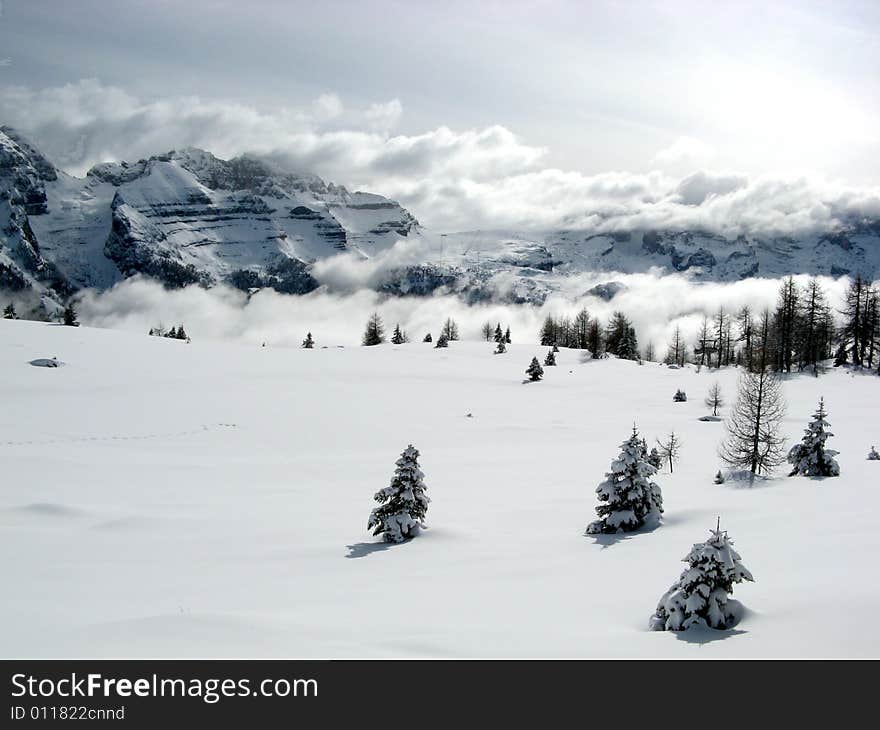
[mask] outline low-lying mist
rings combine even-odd
[[[660,357],[676,324],[689,339],[695,335],[704,315],[713,315],[721,306],[730,313],[747,304],[756,311],[775,306],[780,280],[753,278],[731,283],[696,282],[680,275],[602,273],[581,276],[577,287],[566,286],[566,290],[584,290],[597,283],[616,281],[625,286],[610,302],[594,296],[568,298],[562,295],[551,296],[541,305],[491,303],[469,304],[452,294],[423,297],[390,297],[365,288],[349,293],[332,293],[323,289],[301,296],[283,295],[267,288],[250,295],[225,287],[205,289],[194,286],[172,291],[155,282],[144,278],[129,279],[104,292],[89,290],[80,295],[78,302],[79,319],[86,325],[147,333],[151,327],[184,325],[188,334],[195,340],[225,340],[296,348],[310,330],[319,346],[358,346],[367,318],[374,310],[380,313],[389,334],[398,322],[413,341],[420,341],[428,331],[435,337],[446,318],[456,319],[463,340],[479,340],[482,324],[489,322],[510,326],[514,343],[539,343],[539,329],[546,315],[573,315],[584,306],[604,323],[616,309],[625,313],[634,324],[641,348],[651,341]],[[840,310],[848,280],[819,277],[834,310]],[[809,278],[798,276],[800,284]]]

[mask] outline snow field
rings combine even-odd
[[[540,383],[522,384],[532,355],[543,361],[547,348],[513,343],[504,355],[493,355],[494,343],[454,342],[441,351],[426,343],[319,349],[309,350],[250,347],[218,342],[181,342],[115,331],[0,320],[0,452],[4,469],[0,501],[0,562],[6,588],[0,607],[4,656],[566,657],[879,656],[880,589],[872,579],[880,541],[875,523],[880,505],[880,463],[865,460],[877,429],[880,378],[834,371],[823,377],[793,376],[785,381],[789,446],[798,441],[823,394],[842,477],[822,480],[786,476],[786,465],[768,481],[713,483],[724,423],[701,422],[705,392],[718,379],[730,408],[738,374],[610,360],[582,362],[583,352],[562,349]],[[743,622],[729,632],[650,632],[647,622],[661,596],[680,573],[691,544],[705,540],[718,515],[756,582],[738,585],[734,597],[747,608]],[[675,474],[658,473],[666,510],[662,526],[652,532],[608,538],[583,535],[595,515],[595,490],[635,422],[650,445],[674,428],[685,444]],[[406,545],[385,546],[365,530],[375,492],[388,484],[401,451],[410,442],[419,449],[429,497],[428,530]],[[62,359],[64,368],[31,367],[30,359]],[[688,403],[672,403],[676,387],[688,391]]]

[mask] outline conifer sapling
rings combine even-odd
[[[840,475],[840,469],[838,463],[834,458],[839,452],[826,448],[825,443],[834,434],[826,430],[830,425],[826,419],[827,414],[824,407],[824,399],[820,398],[818,408],[804,432],[802,442],[793,446],[788,453],[787,460],[794,466],[789,476],[798,475],[827,477]]]
[[[418,465],[419,451],[410,444],[402,453],[396,464],[395,472],[389,486],[377,492],[373,498],[381,505],[372,510],[366,527],[373,530],[373,535],[383,535],[387,542],[400,543],[417,535],[424,526],[423,522],[430,499],[425,493],[424,475]]]
[[[535,382],[540,380],[544,373],[543,369],[538,361],[537,357],[533,357],[531,363],[525,371],[529,377],[530,381]]]
[[[596,509],[599,518],[587,527],[587,534],[627,532],[635,530],[650,522],[657,522],[663,513],[661,488],[650,479],[658,471],[647,459],[644,443],[634,425],[632,434],[621,446],[620,454],[612,463],[604,481],[595,489],[600,502]]]
[[[730,628],[738,618],[728,600],[735,583],[754,580],[752,574],[742,565],[740,556],[735,550],[725,531],[720,531],[720,520],[715,530],[710,530],[710,537],[706,542],[694,544],[690,552],[683,560],[689,566],[661,598],[654,614],[650,620],[650,628],[654,630],[684,631],[693,626],[706,626],[716,629]]]
[[[544,366],[556,366],[556,361],[554,352],[551,348],[547,354],[544,361]]]
[[[79,324],[76,311],[72,302],[71,301],[63,311],[63,324],[69,326],[79,326]]]

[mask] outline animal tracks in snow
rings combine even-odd
[[[72,443],[107,442],[144,441],[184,438],[206,433],[226,430],[237,429],[238,425],[234,423],[217,423],[208,425],[204,424],[199,427],[182,431],[172,432],[124,435],[90,436],[62,437],[49,439],[11,440],[0,440],[0,447],[61,444]]]

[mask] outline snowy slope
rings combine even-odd
[[[880,379],[835,371],[819,379],[793,376],[784,386],[789,405],[785,428],[791,439],[799,438],[821,394],[825,397],[843,476],[823,481],[781,476],[761,484],[712,484],[723,424],[702,422],[704,393],[717,378],[730,399],[737,374],[617,361],[581,361],[581,352],[562,350],[541,383],[522,385],[524,367],[543,348],[515,343],[506,355],[493,356],[487,343],[458,342],[441,351],[421,343],[370,348],[281,349],[201,342],[186,343],[113,331],[0,320],[2,490],[0,494],[0,553],[7,590],[0,605],[4,656],[665,656],[669,657],[880,656],[880,589],[872,578],[880,544],[880,463],[864,460],[876,432]],[[646,625],[658,599],[679,574],[689,547],[706,537],[718,514],[756,580],[735,590],[749,612],[735,631],[701,636],[649,632]],[[667,514],[659,530],[601,544],[582,533],[594,516],[595,490],[635,420],[650,441],[674,428],[685,444],[676,473],[659,475]],[[410,442],[419,447],[430,498],[429,531],[407,544],[386,549],[365,530],[373,493],[387,484],[400,451]],[[52,369],[29,366],[31,359],[55,356],[67,365]],[[676,387],[688,391],[688,403],[672,404]]]

